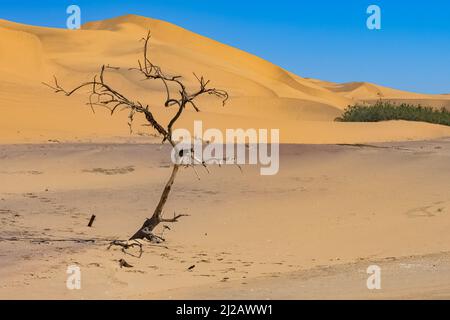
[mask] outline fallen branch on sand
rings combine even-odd
[[[142,245],[141,243],[136,240],[133,242],[129,243],[128,241],[116,240],[111,242],[107,249],[109,250],[112,246],[118,246],[122,247],[121,251],[125,254],[131,255],[131,256],[139,258],[141,257],[143,252]],[[138,246],[140,251],[139,250],[139,255],[134,255],[126,251],[128,249],[134,247],[134,246]]]

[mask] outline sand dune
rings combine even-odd
[[[425,106],[429,106],[438,108],[443,107],[450,108],[450,100],[446,94],[436,95],[423,94],[403,91],[390,88],[371,83],[363,82],[355,82],[343,83],[341,84],[312,79],[310,80],[321,86],[350,99],[366,102],[371,102],[382,99],[392,101],[398,103],[402,103],[421,104]]]
[[[364,82],[336,83],[300,77],[260,58],[162,21],[130,15],[107,20],[88,23],[76,31],[29,26],[0,20],[0,223],[0,298],[77,299],[104,298],[245,298],[436,297],[448,297],[450,261],[448,252],[450,199],[448,193],[450,146],[450,128],[421,122],[392,121],[376,123],[345,123],[333,121],[349,103],[382,99],[417,102],[435,106],[449,106],[450,95],[429,95],[406,92]],[[162,106],[164,92],[161,85],[142,80],[139,74],[126,70],[135,66],[142,53],[140,39],[150,29],[152,33],[151,58],[169,74],[181,74],[191,90],[195,83],[192,71],[211,79],[213,85],[231,93],[227,107],[211,97],[199,100],[200,114],[188,109],[177,126],[191,128],[194,120],[204,119],[204,128],[280,128],[280,172],[273,176],[261,176],[258,166],[244,165],[241,172],[234,166],[209,166],[210,174],[199,169],[200,181],[191,167],[181,169],[163,215],[182,213],[190,215],[167,230],[161,225],[154,231],[168,240],[161,245],[145,243],[143,256],[139,258],[124,253],[117,247],[106,249],[111,239],[127,239],[151,212],[158,200],[170,168],[169,145],[160,146],[141,120],[135,123],[133,136],[129,131],[125,114],[112,117],[103,109],[92,113],[83,94],[67,97],[55,94],[40,82],[51,81],[54,74],[67,88],[92,79],[103,63],[123,67],[106,74],[108,81],[127,96],[149,104],[159,121],[168,121],[175,111]],[[374,296],[365,287],[365,268],[374,262],[383,266],[383,290]],[[67,267],[74,264],[82,268],[82,290],[67,290]],[[119,268],[118,259],[126,259],[134,268]],[[98,215],[92,228],[86,225],[92,213]],[[72,238],[97,240],[83,243],[65,241]]]
[[[193,71],[210,79],[214,86],[226,89],[232,95],[229,104],[223,109],[218,101],[206,98],[200,102],[202,113],[197,114],[189,110],[178,126],[191,127],[193,118],[206,119],[210,127],[281,128],[281,142],[302,143],[365,142],[432,138],[450,135],[450,128],[418,123],[399,122],[395,124],[396,130],[389,130],[393,125],[388,123],[363,125],[365,134],[361,134],[360,125],[332,122],[345,106],[360,100],[368,101],[381,98],[414,101],[435,106],[449,106],[450,100],[449,95],[426,95],[405,92],[366,83],[339,84],[300,77],[258,57],[199,35],[164,21],[131,15],[111,19],[84,24],[81,31],[36,27],[0,20],[0,113],[0,142],[43,142],[53,138],[63,141],[83,141],[125,139],[130,139],[125,115],[110,119],[108,113],[100,111],[94,116],[84,105],[86,97],[81,94],[75,97],[56,96],[47,88],[42,85],[42,81],[51,81],[53,75],[57,75],[61,82],[69,87],[92,78],[102,64],[121,66],[122,70],[111,72],[108,76],[111,82],[130,97],[151,102],[159,119],[167,121],[171,113],[161,107],[162,87],[156,84],[142,81],[138,74],[126,72],[127,68],[136,66],[142,51],[142,44],[138,41],[150,29],[152,33],[151,58],[168,73],[182,75],[189,86],[195,85]]]

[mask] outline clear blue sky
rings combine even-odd
[[[305,0],[280,0],[274,1],[238,0],[73,0],[42,0],[38,1],[2,0],[0,4],[0,18],[29,24],[64,28],[67,16],[66,9],[69,4],[80,5],[82,12],[82,23],[131,13],[166,20],[193,31],[260,56],[301,76],[340,82],[355,81],[368,81],[411,91],[433,93],[450,93],[450,0],[347,0],[343,1]],[[366,9],[371,3],[382,7],[382,29],[371,31],[366,28]]]

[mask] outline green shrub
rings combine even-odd
[[[335,119],[336,121],[351,122],[374,122],[392,120],[396,120],[419,121],[450,126],[450,112],[444,108],[436,109],[429,107],[425,107],[418,105],[403,104],[397,105],[391,102],[378,101],[373,105],[366,105],[358,104],[347,107],[341,117]]]

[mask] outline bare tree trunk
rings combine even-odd
[[[172,138],[172,128],[188,105],[193,107],[196,112],[200,111],[195,101],[198,97],[206,95],[212,95],[222,99],[222,106],[228,100],[229,96],[226,91],[210,87],[210,81],[205,79],[203,76],[199,77],[194,73],[195,77],[198,81],[199,88],[189,93],[181,76],[169,76],[164,73],[161,68],[150,61],[147,54],[150,37],[150,30],[144,39],[144,61],[138,60],[138,68],[127,69],[140,72],[147,80],[156,80],[160,81],[165,89],[166,95],[165,107],[178,106],[178,111],[165,127],[157,121],[153,115],[150,106],[126,97],[126,96],[119,92],[105,80],[105,72],[112,70],[119,70],[120,68],[107,65],[102,66],[99,74],[94,76],[93,80],[85,82],[71,90],[67,90],[60,86],[56,77],[54,77],[54,85],[43,83],[52,89],[56,93],[61,93],[70,96],[82,89],[88,87],[90,88],[88,105],[94,110],[94,106],[99,106],[107,108],[113,114],[118,110],[128,110],[129,125],[131,130],[134,117],[136,113],[143,114],[148,122],[157,132],[163,139],[163,144],[166,140],[175,148],[175,144]],[[179,218],[187,214],[181,214],[175,215],[170,219],[166,219],[162,217],[164,207],[181,164],[174,164],[170,178],[166,184],[157,206],[152,216],[146,220],[142,226],[130,239],[164,240],[152,233],[153,229],[161,222],[177,222]],[[111,244],[128,248],[134,245],[116,241]],[[171,93],[173,88],[169,84],[176,86],[178,89]]]
[[[170,178],[166,184],[162,194],[159,202],[152,216],[146,220],[142,226],[129,240],[140,239],[145,239],[152,240],[153,235],[152,232],[157,225],[162,222],[175,222],[182,216],[186,216],[181,214],[173,217],[172,219],[164,219],[162,216],[164,206],[167,201],[169,195],[176,176],[178,172],[180,165],[178,164],[174,164]]]

